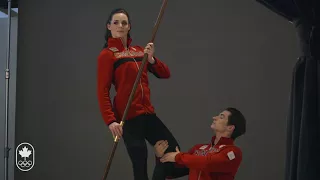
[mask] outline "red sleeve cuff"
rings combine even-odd
[[[107,125],[108,126],[114,122],[118,122],[115,120],[111,120],[113,121],[110,121],[106,123]]]
[[[183,164],[181,157],[183,154],[184,153],[179,152],[181,153],[178,153],[175,157],[175,159],[176,163],[181,164]]]
[[[148,66],[149,64],[149,68],[153,68],[153,66],[157,66],[158,62],[157,63],[158,59],[157,58],[153,56],[154,62],[153,64],[149,63]]]
[[[151,65],[156,65],[158,60],[154,55],[153,59],[155,60],[154,64]]]

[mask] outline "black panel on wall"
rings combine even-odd
[[[291,22],[300,15],[297,8],[293,0],[255,0],[260,3],[272,11]]]
[[[0,0],[0,8],[4,9],[8,9],[8,0]],[[19,0],[11,0],[11,8],[18,8],[18,4]]]

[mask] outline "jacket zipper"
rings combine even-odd
[[[198,180],[200,180],[201,172],[201,170],[198,176]]]
[[[142,84],[141,79],[140,77],[139,82],[141,89],[141,97],[142,95],[141,102],[143,106],[144,104],[143,105],[144,93]],[[139,72],[139,67],[136,60],[135,60],[136,59],[132,57],[133,61],[134,60],[137,67],[137,68]],[[127,52],[131,55],[129,48],[125,47],[126,51],[129,51]]]
[[[202,171],[201,170],[198,176],[198,179],[196,180],[200,180],[201,175]],[[211,143],[209,150],[213,147]]]
[[[142,102],[143,104],[144,93],[142,84],[141,79],[140,77],[139,82],[140,86],[142,91],[141,90],[142,96]],[[136,58],[133,58],[137,67],[137,68],[139,71],[139,67],[135,59]]]

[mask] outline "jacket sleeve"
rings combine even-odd
[[[147,64],[149,72],[150,72],[156,76],[157,78],[166,79],[170,78],[170,71],[167,65],[156,57],[153,57],[155,61],[155,62],[156,63],[152,64],[148,62],[148,64]]]
[[[111,52],[106,51],[102,51],[98,57],[97,68],[97,93],[100,111],[102,115],[104,122],[109,126],[112,122],[116,122],[116,119],[113,111],[112,110],[112,104],[110,98],[110,90],[112,82],[113,74],[113,63],[112,56]]]
[[[174,179],[179,178],[185,176],[189,174],[189,168],[183,164],[175,163],[174,166],[175,166],[173,171],[170,172],[172,173],[165,178],[169,179]],[[201,145],[197,145],[195,146],[190,149],[189,150],[186,154],[192,155],[194,153],[195,149],[199,147]]]
[[[154,56],[155,57],[153,57],[155,61],[154,64],[152,64],[147,61],[146,64],[149,72],[151,73],[158,78],[162,79],[166,79],[170,78],[171,74],[170,73],[169,67],[163,62],[158,58]],[[135,46],[143,52],[144,52],[144,47],[139,46]]]
[[[189,174],[189,168],[188,168],[185,166],[180,164],[174,163],[174,167],[173,168],[170,172],[171,173],[167,173],[166,179],[173,179],[185,176]],[[156,156],[155,157],[156,164],[162,164],[162,162],[160,162],[160,158]]]
[[[177,154],[175,159],[177,163],[182,164],[186,166],[191,169],[197,169],[209,172],[218,172],[223,173],[232,172],[238,168],[242,160],[242,153],[240,149],[235,147],[230,147],[222,150],[218,153],[211,153],[206,156],[199,156],[193,155],[186,153],[181,153]]]

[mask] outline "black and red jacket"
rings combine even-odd
[[[121,39],[117,38],[108,38],[108,46],[101,51],[98,57],[97,68],[97,93],[100,110],[105,123],[108,125],[114,122],[120,122],[130,95],[144,55],[144,47],[138,46],[131,46],[132,39],[130,37],[127,42],[128,46],[127,50],[123,45]],[[156,63],[151,64],[147,61],[144,68],[132,102],[128,112],[126,120],[142,114],[154,114],[154,108],[150,100],[150,93],[148,75],[148,71],[159,78],[169,78],[170,74],[169,67],[158,59],[159,58],[154,57]],[[112,84],[114,85],[116,92],[112,105],[109,92]]]

